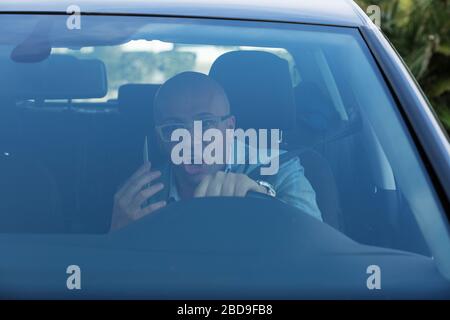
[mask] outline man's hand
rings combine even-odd
[[[111,226],[111,230],[115,230],[124,226],[131,222],[139,219],[146,215],[151,213],[165,206],[167,202],[163,201],[157,202],[141,209],[142,204],[148,199],[164,188],[163,183],[151,183],[162,175],[160,171],[151,171],[151,164],[147,163],[141,167],[129,178],[118,192],[114,195],[114,203]]]
[[[230,196],[239,197],[245,197],[248,191],[253,191],[263,193],[267,193],[266,189],[255,181],[251,179],[245,174],[227,173],[220,171],[215,174],[206,176],[199,184],[194,193],[194,197]]]

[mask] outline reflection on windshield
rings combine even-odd
[[[357,31],[349,28],[268,24],[148,18],[86,16],[78,33],[66,29],[64,17],[46,17],[50,29],[35,28],[41,19],[30,17],[22,24],[23,17],[5,16],[3,21],[5,37],[0,40],[1,87],[0,128],[2,163],[2,232],[107,233],[139,222],[162,208],[194,198],[228,197],[243,198],[255,193],[295,208],[298,212],[330,226],[358,242],[430,255],[425,229],[431,220],[441,235],[444,227],[440,204],[386,85]],[[10,54],[34,32],[48,39],[52,49],[49,57],[37,63],[13,61]]]

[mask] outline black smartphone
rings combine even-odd
[[[148,138],[146,135],[144,139],[143,157],[143,163],[145,164],[149,162],[149,151],[148,142]]]

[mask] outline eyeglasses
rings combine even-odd
[[[231,117],[231,115],[230,114],[223,116],[215,116],[207,117],[200,119],[192,121],[191,123],[179,122],[170,123],[158,125],[155,128],[161,139],[165,142],[171,142],[171,136],[174,131],[178,129],[184,129],[191,130],[193,127],[195,121],[201,121],[203,130],[207,130],[213,128],[218,128],[221,122]]]

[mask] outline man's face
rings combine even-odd
[[[200,164],[194,164],[194,156],[203,161],[202,154],[194,154],[194,150],[200,153],[209,142],[203,142],[202,138],[194,139],[194,121],[202,121],[203,133],[210,128],[217,128],[225,139],[225,130],[234,128],[235,120],[233,116],[230,116],[228,102],[220,93],[214,92],[214,88],[205,86],[204,90],[180,90],[180,92],[172,92],[174,94],[165,101],[163,107],[158,109],[159,114],[154,116],[156,116],[157,126],[169,124],[173,125],[173,128],[185,128],[190,131],[191,141],[191,164],[174,165],[175,174],[179,181],[195,186],[207,175],[212,174],[224,168],[224,164],[216,164],[208,165],[204,163]],[[179,142],[172,142],[159,136],[161,145],[169,157],[173,147]],[[226,146],[223,142],[223,155],[226,156]],[[225,163],[225,159],[220,163]]]

